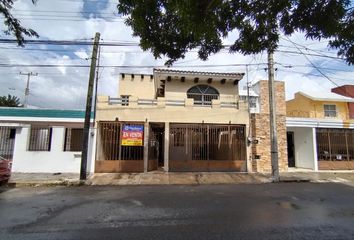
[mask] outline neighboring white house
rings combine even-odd
[[[37,173],[41,172],[52,173],[79,173],[80,169],[84,116],[85,112],[80,110],[35,109],[17,108],[6,108],[0,107],[0,155],[8,159],[12,159],[12,172],[18,172]],[[94,168],[92,159],[95,153],[94,148],[96,130],[92,127],[89,142],[89,147],[87,171],[92,173]]]

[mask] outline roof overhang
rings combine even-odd
[[[232,82],[237,83],[243,78],[244,74],[245,73],[229,73],[213,72],[191,71],[180,70],[164,69],[154,69],[154,75],[156,79],[164,79],[169,77],[169,79],[174,80],[174,79],[178,80],[182,78],[187,79],[192,79],[190,80],[197,78],[201,80],[222,81],[226,82],[227,81],[234,81]]]
[[[354,102],[354,99],[351,98],[338,95],[338,98],[321,97],[318,97],[312,96],[309,94],[302,92],[297,92],[300,94],[312,100],[317,101],[335,102]]]

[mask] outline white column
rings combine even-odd
[[[14,149],[12,165],[12,171],[15,172],[23,172],[24,167],[23,166],[23,162],[24,160],[28,160],[26,157],[26,153],[28,144],[27,144],[29,137],[29,133],[30,125],[23,125],[23,127],[21,128],[16,128],[16,134],[15,138]]]
[[[88,154],[87,171],[90,173],[94,173],[95,164],[96,156],[96,149],[97,133],[97,129],[95,126],[94,128],[90,128],[90,135],[88,149]]]
[[[51,145],[50,152],[63,152],[64,150],[64,143],[65,131],[65,127],[61,126],[52,126],[52,132]]]
[[[316,132],[316,128],[312,128],[312,132],[313,144],[313,152],[314,170],[317,171],[318,171],[318,160],[317,145]]]
[[[165,172],[168,172],[169,170],[169,134],[170,136],[169,131],[170,129],[169,122],[166,122],[165,124],[165,128],[164,145],[164,168]]]

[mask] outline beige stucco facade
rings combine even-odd
[[[244,135],[243,140],[236,139],[234,144],[245,145],[244,165],[237,162],[217,161],[209,161],[208,165],[213,165],[214,169],[223,169],[223,166],[232,166],[243,171],[252,171],[250,162],[246,162],[249,158],[249,147],[246,147],[246,136],[249,126],[249,116],[246,102],[239,101],[238,84],[243,75],[238,73],[217,73],[163,70],[155,70],[153,75],[129,74],[121,74],[119,81],[119,98],[104,96],[98,96],[96,119],[98,125],[102,122],[136,123],[144,125],[145,142],[144,149],[144,171],[150,169],[149,151],[151,142],[151,130],[155,124],[162,124],[165,136],[164,145],[164,170],[168,172],[169,160],[172,149],[169,153],[168,146],[179,148],[169,143],[170,132],[170,126],[181,124],[186,124],[181,126],[195,129],[199,126],[200,130],[185,130],[189,131],[209,131],[210,135],[214,131],[223,131],[218,133],[219,139],[215,140],[220,149],[214,151],[222,151],[221,142],[226,130],[214,130],[215,126],[225,129],[229,128],[229,134],[233,134],[240,129]],[[193,98],[187,98],[187,91],[192,87],[201,85],[216,89],[219,98],[210,100],[207,104],[196,104]],[[97,161],[96,165],[108,172],[110,167],[105,166],[104,162],[108,163],[119,172],[122,168],[113,165],[120,161]],[[188,161],[184,163],[192,165],[191,169],[200,169],[201,164],[205,166],[206,161]],[[98,131],[98,159],[104,155],[101,150],[100,135]],[[200,157],[202,153],[195,153],[201,149],[194,149],[194,157]],[[176,162],[176,166],[180,166],[180,162]],[[204,140],[192,140],[195,141],[206,141],[206,137]],[[191,151],[189,148],[184,151]]]
[[[247,103],[239,101],[238,92],[238,84],[235,84],[235,78],[225,79],[225,83],[221,83],[221,77],[215,78],[208,84],[208,80],[213,75],[198,76],[198,83],[194,82],[195,76],[186,77],[183,83],[180,79],[181,75],[177,78],[176,74],[154,75],[121,74],[119,81],[119,96],[129,96],[129,105],[115,104],[110,101],[110,96],[99,96],[97,106],[97,121],[115,121],[118,117],[119,121],[160,122],[203,123],[248,124],[249,120],[247,109]],[[220,96],[218,100],[213,100],[211,106],[202,106],[194,105],[193,99],[187,98],[187,90],[194,86],[203,84],[214,88],[219,92]],[[165,81],[165,97],[158,97],[156,93],[158,86],[158,81],[167,77],[167,75],[172,75],[171,81]],[[181,74],[184,76],[189,74]],[[234,108],[231,104],[235,104]]]

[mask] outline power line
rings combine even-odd
[[[309,58],[307,58],[309,57],[304,54],[303,53],[300,48],[298,48],[296,44],[294,42],[289,39],[288,40],[295,45],[298,49],[298,50],[307,60],[319,73],[333,84],[338,87],[340,86],[336,83],[325,74],[314,64],[313,63]]]
[[[41,13],[62,13],[67,14],[65,13],[72,14],[78,13],[87,14],[92,14],[90,13],[99,14],[117,14],[114,12],[109,12],[91,11],[63,11],[45,10],[30,10],[18,9],[14,9],[13,12],[18,12]]]
[[[61,40],[27,40],[26,39],[25,44],[33,44],[54,45],[65,45],[84,46],[91,46],[92,42],[87,41],[83,41]],[[135,42],[117,42],[107,41],[99,44],[101,45],[99,46],[116,47],[139,47],[139,43]],[[321,54],[301,53],[295,51],[279,50],[274,50],[277,52],[286,53],[290,53],[294,54],[303,55],[313,56],[327,58],[339,60],[343,60],[344,61],[346,59]],[[0,39],[0,43],[17,43],[17,41],[13,39]],[[225,48],[229,47],[229,45],[224,45]],[[188,52],[192,52],[194,51],[190,51]],[[223,49],[226,50],[228,49]]]
[[[338,57],[330,56],[319,54],[315,54],[299,52],[292,51],[282,50],[275,50],[275,52],[288,53],[300,55],[304,55],[313,56],[325,58],[335,59],[337,60],[341,60],[345,61],[345,59]]]
[[[70,2],[73,3],[77,4],[81,3],[80,4],[84,2],[81,0],[55,0],[58,1]],[[103,4],[112,5],[117,5],[117,2],[115,1],[108,1],[108,0]],[[92,0],[85,0],[85,2],[97,3],[100,1]]]
[[[293,73],[298,74],[300,74],[306,76],[312,76],[319,77],[323,78],[323,76],[321,75],[311,73],[307,73],[296,71],[285,69],[278,69],[278,71],[285,72]],[[341,78],[335,77],[331,77],[334,79],[340,80],[343,81],[347,81],[348,79]]]
[[[122,22],[126,19],[108,20],[103,17],[96,17],[84,19],[68,18],[69,19],[55,18],[32,18],[24,17],[26,18],[21,18],[18,20],[22,20],[43,21],[66,21],[83,22],[87,22],[89,20],[104,20],[106,22]],[[1,20],[4,20],[4,18],[0,17]]]
[[[86,46],[90,46],[94,44],[90,41],[74,40],[27,40],[26,39],[25,44],[35,44],[54,45],[73,45],[77,46],[79,45]],[[120,46],[139,46],[139,43],[135,42],[121,42],[123,41],[117,42],[111,41],[108,41],[100,43],[100,46],[113,46],[111,47]],[[17,43],[17,40],[13,39],[0,39],[0,43]]]
[[[71,64],[66,64],[68,65],[62,64],[14,64],[0,63],[0,67],[41,67],[45,68],[56,67],[61,67],[86,68],[90,67],[89,65]],[[214,67],[230,67],[234,66],[235,67],[240,66],[244,66],[248,65],[251,66],[262,65],[266,65],[266,63],[260,63],[258,64],[224,64],[216,65],[218,64],[208,65],[180,65],[172,67],[172,68],[177,67],[183,67],[187,68],[192,67],[203,67],[207,68]],[[110,68],[148,68],[165,67],[167,66],[162,65],[136,65],[138,66],[130,65],[102,65],[99,67]]]

